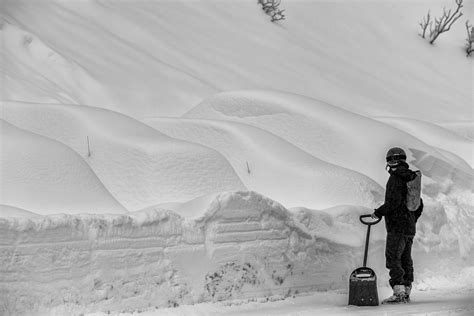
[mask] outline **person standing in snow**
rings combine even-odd
[[[391,148],[386,154],[387,169],[390,175],[386,185],[385,201],[383,205],[376,209],[372,215],[372,218],[376,219],[384,217],[387,234],[385,254],[386,260],[386,266],[389,270],[390,284],[393,290],[393,295],[382,301],[382,304],[391,303],[406,303],[410,301],[410,295],[412,284],[414,277],[413,262],[411,254],[413,241],[416,231],[416,223],[423,210],[423,203],[420,199],[420,205],[416,211],[409,211],[406,205],[407,187],[407,183],[416,177],[416,173],[409,169],[409,165],[406,162],[406,155],[403,149],[399,148]]]

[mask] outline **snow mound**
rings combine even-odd
[[[409,162],[413,160],[412,150],[422,151],[447,163],[467,173],[472,174],[472,168],[458,157],[453,158],[456,152],[447,155],[435,147],[430,146],[414,136],[391,126],[314,99],[298,95],[273,91],[251,90],[222,92],[205,100],[187,113],[182,117],[233,121],[248,124],[268,131],[284,139],[320,159],[361,173],[369,176],[380,184],[385,185],[387,176],[384,167],[386,150],[395,146],[405,148],[407,152]]]
[[[347,245],[353,247],[359,247],[365,243],[365,235],[361,233],[362,227],[358,216],[362,215],[371,214],[374,210],[366,207],[344,205],[322,210],[309,209],[302,207],[294,208],[290,209],[296,219],[300,222],[315,236],[329,240],[342,245]],[[371,242],[380,242],[385,240],[385,229],[383,225],[377,225],[372,229],[371,238]]]
[[[194,219],[202,217],[205,212],[211,203],[223,192],[214,193],[207,195],[202,196],[184,203],[166,203],[153,206],[139,211],[133,212],[133,214],[147,213],[151,210],[161,209],[166,210],[170,210],[174,212],[187,219]]]
[[[75,150],[89,165],[116,199],[132,212],[154,205],[171,202],[181,202],[214,192],[246,189],[226,159],[216,151],[200,145],[178,140],[167,136],[134,119],[112,111],[84,106],[39,104],[15,102],[5,102],[2,107],[2,117],[11,123],[35,133],[57,140]]]
[[[312,156],[308,153],[267,131],[244,124],[231,122],[208,120],[174,119],[155,118],[145,120],[146,123],[163,133],[175,138],[207,146],[221,153],[230,163],[246,187],[278,201],[288,207],[294,207],[303,205],[312,208],[325,208],[341,204],[374,206],[383,200],[383,190],[379,185],[369,178],[356,172],[326,162]]]
[[[0,205],[0,218],[5,217],[23,217],[30,218],[42,216],[31,212],[15,207],[7,205]]]
[[[2,153],[0,158],[1,174],[1,188],[0,203],[44,215],[58,213],[66,213],[70,214],[79,213],[123,213],[127,211],[108,191],[90,168],[78,154],[66,146],[58,142],[18,128],[0,119]]]

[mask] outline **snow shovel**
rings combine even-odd
[[[367,231],[365,247],[363,266],[356,269],[350,274],[349,289],[349,305],[366,306],[378,306],[379,304],[377,289],[376,273],[370,268],[366,266],[371,226],[380,222],[381,218],[375,221],[369,222],[364,221],[364,218],[371,218],[370,214],[367,215],[361,215],[360,220],[363,224],[368,226]]]

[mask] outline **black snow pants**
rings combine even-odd
[[[413,271],[413,262],[411,254],[412,247],[414,236],[395,233],[388,233],[387,235],[385,252],[386,260],[386,266],[389,270],[390,279],[389,282],[392,288],[395,285],[403,285],[410,286],[414,279]]]

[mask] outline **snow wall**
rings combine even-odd
[[[333,290],[347,291],[349,273],[362,263],[365,228],[359,222],[358,216],[371,211],[362,207],[339,207],[320,212],[301,208],[288,210],[276,202],[254,192],[230,192],[218,194],[199,218],[186,219],[169,210],[149,209],[127,215],[58,215],[30,218],[0,218],[0,315],[40,313],[77,314],[91,312],[130,312],[209,301],[261,298],[281,298],[303,292]],[[421,228],[415,247],[415,269],[419,276],[416,286],[421,290],[443,285],[440,281],[440,269],[456,267],[458,281],[469,282],[472,288],[473,265],[472,258],[460,256],[458,246],[441,248],[440,238],[447,226],[435,218],[435,222],[426,221]],[[385,235],[383,225],[376,225],[372,231],[368,265],[375,269],[379,277],[379,286],[387,283],[383,254]]]

